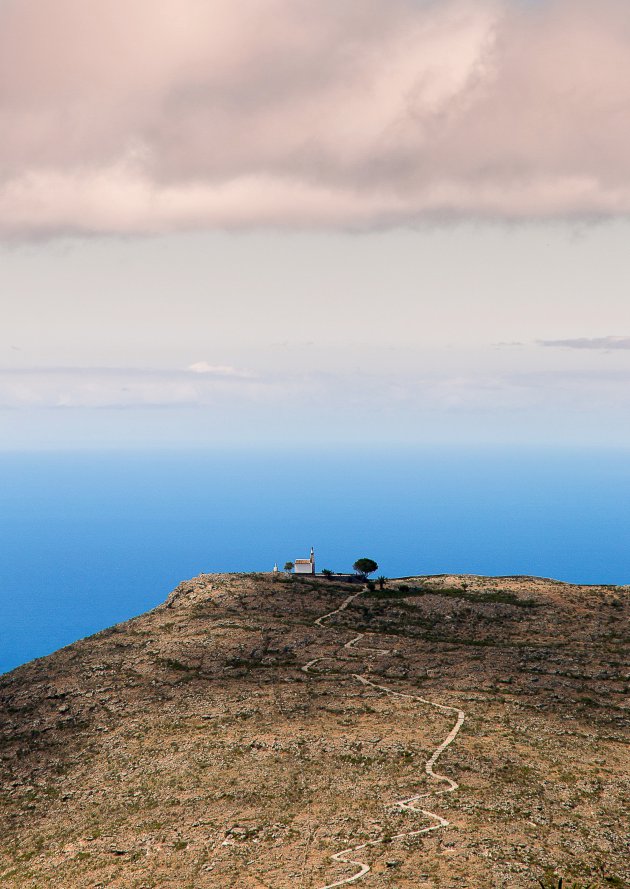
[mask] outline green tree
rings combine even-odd
[[[385,576],[381,575],[376,579],[379,586],[379,589],[383,589],[387,581],[387,579]]]
[[[333,575],[333,574],[332,570],[328,569],[323,569],[321,573],[322,573],[322,575],[328,579],[330,579]]]
[[[367,558],[359,558],[353,565],[354,571],[363,578],[367,578],[368,575],[374,572],[378,569],[378,565],[374,560]]]
[[[284,567],[284,571],[287,572],[291,572],[294,568],[294,563],[290,561],[286,561]]]

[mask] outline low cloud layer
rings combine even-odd
[[[201,361],[202,370],[196,370],[194,366],[185,371],[123,368],[34,368],[18,370],[0,370],[0,409],[41,408],[141,408],[209,405],[223,399],[236,397],[248,400],[260,400],[274,396],[273,388],[269,384],[251,379],[247,373],[233,368],[211,365]]]
[[[630,336],[606,336],[604,337],[586,337],[570,339],[550,340],[540,341],[540,345],[553,348],[565,348],[581,350],[609,351],[612,350],[630,350]]]
[[[0,369],[0,410],[103,409],[193,408],[212,411],[218,416],[227,411],[250,419],[259,408],[266,412],[268,418],[323,419],[331,415],[370,417],[375,410],[395,422],[423,415],[488,413],[505,416],[525,411],[556,410],[581,413],[595,401],[601,407],[628,412],[630,371],[588,373],[583,371],[537,371],[454,374],[445,372],[421,373],[277,373],[258,377],[220,366],[210,371],[115,368],[37,368],[14,370]]]
[[[146,233],[212,227],[290,226],[367,227],[473,217],[501,220],[612,217],[630,213],[630,5],[623,0],[538,0],[340,0],[332,5],[308,0],[130,0],[123,4],[100,0],[3,0],[0,13],[0,235],[9,238],[49,236],[67,233]]]

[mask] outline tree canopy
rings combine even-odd
[[[378,569],[378,565],[374,560],[367,558],[360,558],[353,564],[353,568],[356,573],[364,577],[366,577]]]

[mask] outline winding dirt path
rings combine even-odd
[[[367,686],[391,696],[416,701],[421,704],[431,706],[444,713],[455,715],[456,721],[449,733],[433,752],[429,759],[425,762],[424,771],[429,778],[445,784],[442,788],[395,801],[395,805],[403,812],[409,812],[429,818],[433,823],[418,830],[404,832],[391,837],[392,840],[409,839],[449,826],[450,821],[429,810],[415,805],[421,800],[455,791],[459,785],[451,778],[435,771],[434,767],[442,753],[454,742],[465,720],[465,713],[457,707],[436,703],[417,695],[395,691],[386,686],[374,683],[364,674],[352,674],[354,679]],[[355,856],[363,850],[381,844],[384,840],[384,836],[361,844],[344,849],[331,856],[332,860],[360,868],[353,875],[333,883],[327,884],[319,889],[333,889],[355,883],[367,875],[371,870],[370,866]],[[344,644],[344,649],[356,650],[362,654],[381,656],[389,654],[391,649],[371,648],[364,646],[356,647],[368,634],[360,633]],[[347,597],[338,608],[322,616],[314,624],[323,628],[325,622],[335,615],[343,611],[364,592],[362,590]],[[301,668],[308,675],[317,663],[327,660],[335,660],[335,657],[319,657],[310,661]]]

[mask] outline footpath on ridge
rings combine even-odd
[[[434,767],[441,754],[453,743],[460,731],[465,720],[465,713],[458,708],[433,702],[417,695],[400,692],[383,685],[372,682],[366,674],[353,673],[353,678],[365,685],[395,698],[403,698],[433,707],[444,713],[456,714],[455,724],[447,736],[435,749],[424,765],[424,771],[429,778],[447,784],[442,789],[418,794],[408,798],[396,800],[395,805],[401,810],[424,816],[434,822],[430,825],[417,830],[402,832],[387,839],[393,840],[411,839],[449,826],[450,822],[436,813],[424,808],[418,808],[415,804],[424,799],[455,791],[459,786],[457,782],[449,777],[435,772]],[[320,889],[333,889],[359,881],[370,872],[371,866],[353,856],[367,848],[383,844],[385,837],[380,837],[339,851],[331,856],[334,861],[359,867],[359,871],[350,876],[325,885]],[[366,637],[367,633],[360,633],[344,644],[344,649],[354,651],[372,658],[389,655],[391,650],[360,646],[357,645]],[[364,592],[362,590],[347,597],[340,606],[317,619],[315,625],[324,628],[327,621],[344,610]],[[326,660],[336,660],[335,656],[321,656],[311,660],[302,667],[303,673],[311,673],[316,664]]]

